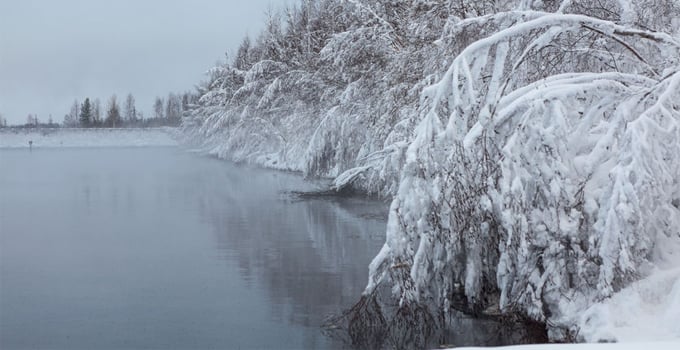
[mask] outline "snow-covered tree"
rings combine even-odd
[[[163,119],[164,117],[164,113],[163,111],[164,107],[164,103],[162,98],[158,97],[155,98],[153,107],[154,113],[154,118],[159,119]]]
[[[63,121],[62,123],[64,127],[74,127],[77,123],[70,113],[68,113],[64,115]]]
[[[122,121],[120,112],[120,108],[118,104],[116,95],[112,95],[109,100],[105,122],[106,126],[114,128],[121,127]]]
[[[189,141],[218,156],[278,168],[298,170],[309,176],[334,176],[336,189],[348,187],[392,197],[386,244],[370,266],[371,278],[362,300],[346,315],[350,331],[358,340],[373,325],[377,333],[403,337],[418,334],[411,328],[434,323],[453,310],[479,315],[511,316],[544,324],[553,339],[571,339],[578,331],[575,317],[588,305],[607,297],[641,277],[666,254],[658,242],[680,239],[680,159],[680,5],[674,0],[459,1],[324,0],[303,2],[282,14],[270,14],[265,30],[254,41],[244,40],[233,59],[216,65],[197,88],[198,100],[185,115],[182,128]],[[396,308],[380,297],[385,288],[398,300]]]
[[[468,313],[515,314],[545,323],[553,339],[568,339],[576,333],[578,311],[622,288],[646,273],[648,265],[660,259],[656,243],[668,238],[680,240],[678,203],[680,164],[680,109],[676,102],[680,96],[680,41],[669,34],[638,29],[585,15],[525,11],[507,12],[453,22],[447,30],[447,36],[476,25],[496,27],[490,35],[466,46],[438,83],[424,90],[422,118],[407,151],[399,188],[390,210],[386,245],[371,266],[371,281],[365,295],[371,297],[380,283],[392,283],[401,307],[413,311],[414,305],[425,306],[429,314],[447,313],[452,307]]]

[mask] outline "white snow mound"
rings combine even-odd
[[[593,342],[613,340],[620,342],[631,342],[643,340],[676,341],[680,340],[680,268],[666,270],[660,270],[622,290],[603,302],[591,306],[580,318],[580,333],[586,341]]]

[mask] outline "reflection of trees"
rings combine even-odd
[[[221,257],[237,265],[243,278],[248,282],[266,291],[269,296],[272,316],[279,321],[307,327],[319,327],[328,313],[336,313],[351,305],[363,291],[368,277],[368,265],[384,241],[386,204],[361,199],[345,198],[298,200],[287,195],[284,191],[310,189],[298,175],[236,167],[223,162],[207,162],[215,165],[215,169],[190,172],[199,178],[187,180],[196,185],[191,192],[182,194],[188,201],[189,209],[194,210],[214,229],[218,251]],[[447,323],[451,326],[446,331],[438,332],[428,341],[434,346],[441,344],[470,345],[499,345],[517,341],[526,333],[500,325],[496,322],[465,318],[456,318]],[[311,348],[317,347],[317,338],[307,334],[305,340]],[[405,328],[400,336],[419,336]],[[380,340],[380,344],[392,346],[395,339]]]
[[[309,187],[299,177],[289,174],[232,167],[228,165],[222,167],[219,174],[223,175],[216,179],[214,175],[196,182],[195,194],[191,197],[203,220],[207,221],[214,227],[219,252],[227,259],[236,262],[244,278],[254,284],[259,284],[270,295],[273,315],[280,320],[306,326],[319,326],[326,313],[337,311],[351,303],[363,291],[368,275],[367,266],[382,244],[385,227],[384,220],[362,219],[356,209],[383,212],[387,210],[383,203],[365,204],[331,201],[296,201],[282,192]]]

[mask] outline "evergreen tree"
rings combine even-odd
[[[93,108],[93,125],[96,127],[101,127],[103,123],[102,117],[101,106],[101,102],[99,98],[94,99]]]
[[[163,111],[164,107],[164,103],[162,98],[158,97],[156,97],[154,104],[154,118],[159,120],[163,119],[164,115]]]
[[[72,127],[77,122],[71,117],[73,116],[69,113],[67,114],[65,114],[63,120],[63,126],[66,127]]]
[[[115,128],[121,126],[121,118],[120,109],[118,105],[116,95],[112,95],[109,101],[105,123],[107,127]]]
[[[246,70],[250,68],[249,57],[250,50],[251,46],[250,40],[247,35],[242,41],[238,49],[235,57],[233,63],[235,68],[242,70]]]
[[[89,98],[86,98],[82,105],[79,119],[81,128],[82,127],[88,127],[92,126],[92,119],[93,121],[92,112],[92,107]]]

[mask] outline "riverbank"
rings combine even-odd
[[[680,342],[634,342],[630,343],[609,343],[587,344],[549,344],[525,345],[504,347],[501,349],[509,350],[634,350],[643,349],[666,350],[675,350],[680,348]],[[460,350],[487,349],[499,349],[501,348],[479,348],[466,347],[462,348],[454,348]]]
[[[75,128],[50,128],[28,129],[12,128],[0,129],[0,148],[28,148],[31,141],[33,148],[85,147],[129,147],[174,146],[178,144],[174,137],[176,129],[167,127],[159,128],[112,129],[98,128],[87,129]]]
[[[680,268],[672,266],[680,266],[680,261],[667,261],[667,266],[657,269],[647,277],[614,294],[612,297],[588,307],[585,312],[581,313],[578,322],[579,336],[590,343],[568,344],[548,344],[524,346],[511,346],[503,348],[509,350],[608,350],[653,349],[657,350],[672,349],[680,349],[680,289]],[[470,350],[474,348],[462,348]]]

